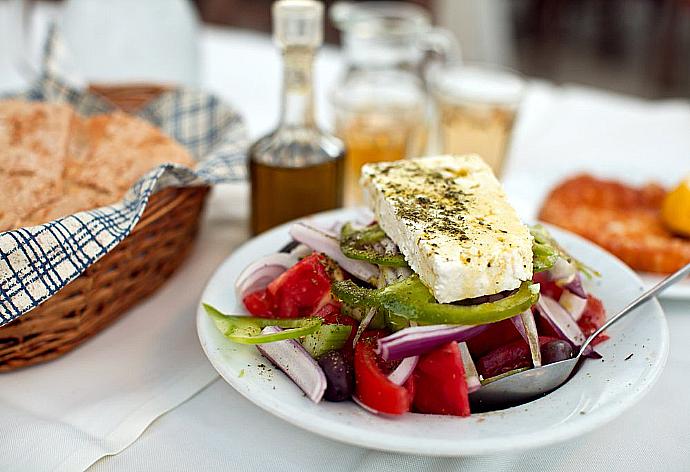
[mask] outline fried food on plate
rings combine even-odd
[[[618,182],[598,179],[588,175],[579,175],[564,181],[552,190],[545,201],[539,215],[540,219],[576,233],[603,247],[637,270],[651,272],[670,273],[690,262],[690,240],[672,234],[663,223],[660,210],[667,191],[657,184],[650,184],[640,187],[632,187]]]

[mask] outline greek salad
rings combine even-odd
[[[327,229],[304,221],[293,224],[289,231],[293,240],[285,247],[252,263],[239,275],[234,289],[250,316],[226,314],[205,303],[204,308],[222,334],[233,343],[251,344],[293,380],[312,401],[351,401],[376,414],[400,415],[408,412],[462,416],[471,415],[471,394],[498,378],[572,357],[583,341],[606,321],[603,303],[584,288],[583,279],[599,275],[566,252],[542,225],[524,226],[496,200],[502,193],[486,197],[487,189],[496,182],[492,175],[483,181],[484,166],[473,159],[444,158],[441,162],[383,163],[363,169],[363,181],[369,171],[369,199],[374,221],[341,223]],[[520,241],[509,239],[500,223],[512,218],[516,220],[514,234],[525,229]],[[442,215],[433,202],[438,202],[453,215]],[[435,245],[453,249],[452,256],[442,250],[434,251]],[[506,260],[493,277],[489,268]],[[408,197],[407,190],[393,184],[402,180],[411,192]],[[410,213],[410,197],[416,202],[415,212]],[[602,334],[594,343],[605,341],[608,335]],[[452,277],[461,272],[461,284]],[[521,240],[530,244],[525,252]],[[454,214],[464,215],[453,223]],[[594,349],[587,356],[599,357]]]

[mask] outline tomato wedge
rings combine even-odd
[[[367,406],[379,412],[394,415],[403,414],[409,411],[411,406],[414,390],[412,377],[402,386],[398,386],[389,380],[387,376],[379,367],[371,337],[357,343],[354,362],[355,376],[355,390],[357,398]]]
[[[258,317],[265,317],[270,318],[274,317],[276,310],[275,302],[272,295],[268,291],[267,289],[263,289],[248,294],[243,299],[244,305],[251,315]]]
[[[266,289],[257,291],[246,295],[243,300],[246,308],[252,315],[261,317],[290,318],[311,316],[318,309],[330,301],[331,280],[325,266],[327,262],[325,255],[315,253],[306,257],[280,275],[268,285]]]
[[[415,387],[415,391],[413,403],[416,411],[422,413],[461,416],[470,416],[470,410],[467,385],[463,363],[457,342],[453,341],[421,356],[413,374]]]
[[[587,303],[585,309],[578,322],[578,324],[585,336],[589,336],[606,322],[606,313],[602,301],[592,295],[588,295]],[[592,343],[593,346],[610,338],[605,332],[604,332],[598,336]]]

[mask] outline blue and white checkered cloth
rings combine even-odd
[[[120,202],[110,206],[69,215],[39,226],[22,228],[0,233],[0,326],[12,321],[39,305],[81,274],[87,268],[111,250],[130,233],[141,217],[151,195],[164,188],[204,185],[235,181],[246,178],[245,153],[248,138],[242,119],[232,108],[215,97],[201,92],[183,89],[164,93],[141,110],[138,115],[154,124],[187,148],[199,163],[194,170],[175,164],[161,165],[153,169],[135,183]],[[110,111],[114,107],[97,96],[71,88],[55,77],[47,74],[31,89],[15,98],[69,103],[81,114],[86,116]]]

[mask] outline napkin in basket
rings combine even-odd
[[[162,94],[138,111],[137,115],[151,122],[184,146],[198,162],[194,170],[175,164],[160,165],[141,177],[128,191],[122,200],[112,205],[66,216],[39,226],[21,228],[0,233],[0,326],[9,323],[34,308],[60,290],[129,235],[144,211],[151,195],[165,188],[207,185],[240,180],[245,177],[245,149],[247,142],[246,132],[242,119],[231,107],[212,95],[189,89],[176,89]],[[86,116],[114,111],[114,106],[99,96],[73,87],[55,73],[55,57],[61,46],[58,35],[53,30],[47,42],[44,74],[29,91],[13,96],[21,99],[68,103],[80,114]]]

